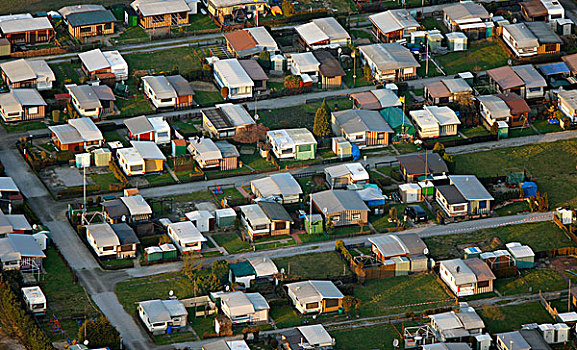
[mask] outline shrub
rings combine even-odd
[[[58,163],[67,163],[75,158],[75,154],[71,151],[59,151],[55,153],[55,158]]]

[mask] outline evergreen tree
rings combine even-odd
[[[323,138],[329,135],[330,133],[329,115],[329,111],[325,99],[322,103],[315,115],[313,130],[314,135],[318,137]]]
[[[120,343],[120,337],[119,333],[106,317],[103,316],[95,320],[88,320],[80,327],[78,335],[80,342],[87,340],[89,341],[89,345],[93,348],[103,347],[118,348],[118,344]]]

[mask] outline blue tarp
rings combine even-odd
[[[359,160],[361,155],[360,150],[358,146],[354,144],[352,144],[351,152],[352,158],[353,156],[353,161],[355,161]]]
[[[524,198],[535,197],[537,196],[537,185],[533,182],[523,182],[521,185],[524,194]]]
[[[357,193],[362,200],[370,207],[373,207],[385,204],[385,198],[380,188],[376,187],[369,187],[365,186],[365,188],[361,190],[357,191]]]
[[[556,62],[558,63],[554,63],[539,65],[538,67],[539,69],[543,74],[547,76],[561,74],[568,74],[570,71],[568,67],[565,63],[566,62]]]

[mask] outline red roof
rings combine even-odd
[[[498,68],[487,70],[487,74],[502,88],[500,89],[506,90],[514,88],[521,87],[525,85],[524,81],[516,74],[510,66],[504,66]]]
[[[532,112],[525,100],[518,95],[514,93],[507,93],[505,94],[497,94],[496,96],[503,100],[507,104],[511,111],[510,111],[512,115],[516,115],[521,114],[528,113]]]
[[[70,94],[66,93],[62,94],[55,94],[54,96],[56,100],[66,100],[71,98]]]
[[[227,41],[234,51],[238,52],[242,51],[256,47],[257,43],[251,35],[247,31],[243,30],[237,30],[239,31],[229,32],[225,33],[224,36]]]

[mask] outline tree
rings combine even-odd
[[[233,136],[233,141],[244,144],[253,144],[266,139],[266,133],[269,129],[261,123],[253,124],[239,131]]]
[[[329,135],[330,133],[329,112],[326,102],[323,98],[323,101],[321,105],[318,109],[315,115],[314,122],[313,130],[313,134],[318,137],[323,138]]]
[[[371,68],[367,65],[366,64],[363,68],[363,72],[365,80],[367,81],[371,81],[372,77],[372,72]]]
[[[299,76],[293,75],[289,75],[287,76],[286,76],[284,81],[284,85],[287,90],[293,90],[300,89],[303,85],[302,78]]]
[[[60,110],[53,110],[52,113],[52,119],[54,123],[59,123],[60,121],[60,114],[61,114]]]
[[[224,260],[217,260],[213,262],[211,269],[212,269],[212,274],[222,283],[220,284],[225,283],[228,277],[229,269],[229,265],[228,261]]]
[[[182,271],[184,275],[186,275],[189,279],[193,280],[197,277],[196,276],[201,269],[202,267],[197,255],[191,253],[189,254],[184,254],[183,257],[183,262],[184,262]]]
[[[434,153],[438,153],[442,158],[445,153],[445,146],[441,143],[440,142],[436,142],[434,145],[433,150]]]
[[[282,2],[282,7],[283,15],[287,16],[285,17],[290,17],[294,15],[296,11],[295,10],[294,6],[291,1],[290,1],[287,0]]]
[[[117,346],[120,342],[120,337],[119,333],[114,326],[110,323],[106,317],[102,316],[95,320],[86,320],[80,328],[78,334],[79,341],[82,343],[84,340],[88,340],[91,348],[97,348],[104,347],[117,348]]]
[[[227,99],[229,94],[229,90],[228,87],[225,86],[221,88],[220,92],[223,98]]]
[[[496,122],[494,122],[490,129],[490,133],[495,136],[498,135],[498,123]]]
[[[270,52],[265,50],[263,51],[261,51],[259,55],[258,62],[264,69],[270,69]]]
[[[342,300],[342,306],[345,313],[349,314],[352,309],[357,310],[360,304],[360,299],[354,297],[354,296],[346,295]]]

